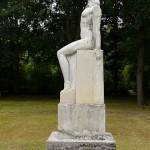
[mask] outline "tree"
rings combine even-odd
[[[12,0],[14,1],[6,0],[1,0],[0,7],[0,65],[0,90],[8,90],[14,92],[19,92],[26,91],[32,93],[44,92],[48,93],[53,90],[47,87],[50,85],[56,89],[60,89],[63,80],[56,55],[56,51],[71,42],[80,39],[80,19],[81,13],[85,6],[86,6],[87,0],[33,0]],[[101,26],[102,36],[102,48],[104,49],[105,67],[105,78],[106,84],[111,85],[109,89],[106,89],[107,93],[116,94],[121,94],[129,89],[132,82],[132,89],[136,83],[135,70],[137,66],[137,82],[138,104],[141,105],[145,104],[143,91],[150,89],[150,82],[145,82],[149,80],[149,66],[150,62],[148,57],[150,52],[148,43],[150,38],[149,19],[149,0],[141,1],[137,0],[101,0],[101,5],[103,13]],[[129,72],[130,74],[126,80],[122,76]],[[142,86],[146,86],[147,87],[143,90]],[[144,74],[145,70],[148,74]]]
[[[56,14],[58,11],[59,13],[62,17],[63,18],[60,18],[65,20],[64,25],[65,31],[66,29],[67,44],[71,42],[79,39],[80,37],[80,19],[82,11],[86,5],[87,1],[85,0],[71,0],[73,1],[67,0],[56,0],[56,5],[55,10]]]
[[[57,80],[55,76],[61,79],[61,74],[58,63],[56,55],[56,51],[71,41],[79,39],[79,28],[80,21],[79,19],[80,11],[82,11],[84,2],[82,1],[67,1],[63,0],[59,1],[39,0],[36,1],[32,0],[13,0],[15,1],[5,0],[7,1],[2,0],[0,7],[0,20],[1,18],[0,27],[0,32],[1,36],[0,40],[1,46],[1,51],[0,62],[2,67],[0,67],[1,73],[0,81],[3,81],[4,77],[6,78],[5,70],[9,70],[7,74],[10,78],[11,82],[9,82],[8,87],[12,87],[9,91],[16,93],[23,89],[25,91],[24,87],[29,86],[33,89],[32,85],[36,88],[45,85],[41,81],[46,79],[50,82],[54,81],[53,79]],[[1,89],[6,89],[7,82],[1,82]],[[40,73],[37,76],[37,70]],[[46,84],[48,84],[46,81],[45,86],[49,87]],[[78,5],[79,2],[82,5]],[[29,82],[33,84],[28,84]],[[37,87],[33,85],[38,85]],[[58,83],[55,85],[59,85]],[[75,25],[78,24],[78,26]],[[48,79],[51,78],[51,80]],[[9,84],[12,83],[12,85]]]
[[[41,1],[43,0],[36,1],[30,0],[24,1],[26,0],[19,0],[21,1],[16,0],[12,1],[7,0],[5,1],[1,1],[0,18],[1,22],[0,23],[0,31],[1,39],[0,37],[1,47],[1,66],[3,66],[3,68],[1,68],[2,74],[1,81],[5,75],[4,70],[10,70],[6,72],[8,72],[9,76],[11,76],[11,81],[8,85],[11,83],[10,87],[13,86],[13,88],[9,89],[11,91],[15,93],[17,93],[21,85],[20,82],[22,74],[21,75],[23,68],[22,64],[30,61],[34,61],[34,63],[38,63],[37,61],[39,57],[43,62],[44,60],[45,63],[46,59],[54,58],[54,55],[48,55],[48,47],[52,46],[53,45],[48,45],[53,43],[53,41],[49,42],[51,40],[47,39],[53,34],[51,30],[48,33],[47,31],[51,20],[49,18],[51,14],[51,2],[47,1]],[[7,83],[2,82],[5,84],[0,88],[5,89]],[[9,69],[8,68],[8,63],[11,68],[12,69]]]
[[[105,69],[107,70],[107,74],[109,71],[112,75],[112,82],[109,84],[112,84],[112,88],[113,86],[111,93],[115,95],[121,94],[119,93],[121,92],[120,89],[119,82],[121,79],[121,74],[120,70],[122,69],[123,63],[122,58],[123,60],[123,53],[121,53],[119,45],[122,41],[122,28],[121,30],[122,22],[121,23],[122,15],[122,6],[123,8],[122,1],[120,0],[111,0],[113,1],[108,0],[106,1],[102,1],[102,10],[103,14],[102,21],[102,47],[104,48],[105,60]],[[107,92],[107,89],[106,90]],[[110,94],[110,91],[109,92]]]
[[[143,105],[147,104],[147,103],[144,97],[143,77],[144,69],[144,53],[146,53],[148,45],[149,44],[146,44],[150,42],[150,30],[149,26],[150,22],[150,14],[149,7],[150,1],[148,0],[143,1],[137,0],[135,4],[136,18],[136,22],[135,20],[136,26],[138,33],[138,42],[139,48],[138,57],[137,74],[137,92],[138,104],[139,106],[143,106]]]
[[[150,22],[150,14],[148,4],[149,6],[149,0],[143,1],[138,0],[138,1],[133,0],[129,0],[127,1],[123,1],[123,12],[124,32],[124,39],[125,39],[121,46],[126,50],[123,51],[128,51],[127,56],[130,61],[130,62],[135,63],[133,64],[137,66],[137,93],[138,105],[140,106],[146,104],[146,102],[144,98],[144,91],[143,86],[144,74],[143,76],[144,70],[144,58],[148,53],[148,45],[150,37],[150,32],[149,25],[148,25]]]

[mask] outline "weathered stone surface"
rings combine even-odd
[[[47,142],[47,147],[46,145],[47,150],[116,150],[116,144],[111,134],[109,133],[105,133],[103,136],[103,140],[90,140],[74,139],[67,137],[66,139],[65,136],[61,135],[63,133],[57,132],[53,132],[49,138]]]
[[[65,104],[59,103],[58,108],[58,130],[62,132],[68,133],[74,135],[81,135],[90,136],[90,134],[94,134],[97,133],[97,135],[106,133],[105,132],[105,105],[99,105],[81,104]]]
[[[49,138],[47,142],[47,150],[116,150],[116,145],[114,139],[110,133],[105,133],[105,115],[104,94],[103,61],[103,52],[101,49],[101,41],[100,26],[102,13],[100,7],[100,0],[88,0],[87,5],[81,15],[81,23],[80,21],[81,33],[80,31],[81,40],[76,41],[71,43],[60,49],[57,53],[58,58],[63,75],[64,79],[64,88],[60,95],[60,103],[58,106],[58,132],[53,132]]]
[[[75,104],[75,91],[71,90],[66,90],[68,91],[61,91],[60,94],[60,103],[74,104]]]
[[[76,103],[79,104],[104,104],[104,87],[103,68],[103,52],[101,49],[101,58],[100,60],[96,60],[96,58],[94,55],[94,51],[92,50],[78,50],[77,53],[77,70],[76,89]]]

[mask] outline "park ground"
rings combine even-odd
[[[59,102],[59,99],[54,97],[48,96],[18,96],[16,97],[0,97],[0,150],[45,150],[46,141],[53,130],[57,130],[57,106]],[[116,141],[117,146],[117,150],[150,150],[150,106],[138,107],[136,102],[136,98],[132,97],[116,98],[105,98],[106,108],[106,131],[112,133]]]

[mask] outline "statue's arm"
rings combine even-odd
[[[101,36],[100,29],[101,21],[101,17],[102,13],[100,7],[99,6],[95,6],[94,8],[93,6],[93,36],[95,45],[94,50],[97,56],[98,55],[100,54],[101,46]]]

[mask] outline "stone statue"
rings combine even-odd
[[[81,17],[80,27],[81,29],[80,35],[81,39],[77,41],[71,43],[61,49],[57,52],[57,55],[61,69],[63,74],[64,80],[64,90],[62,91],[75,90],[76,84],[74,81],[75,79],[75,74],[74,70],[77,69],[74,67],[76,63],[74,59],[74,62],[70,63],[68,58],[71,56],[75,55],[78,50],[93,50],[97,60],[99,60],[101,57],[101,52],[100,54],[101,48],[101,44],[100,25],[101,17],[102,13],[100,7],[100,1],[98,0],[88,0],[88,3],[86,7],[83,11]]]
[[[101,50],[101,44],[100,25],[102,12],[101,12],[99,0],[88,0],[88,3],[81,16],[81,20],[80,24],[81,28],[81,34],[80,32],[81,39],[70,44],[64,47],[57,52],[57,54],[62,72],[64,77],[64,89],[60,93],[60,102],[58,105],[58,131],[52,132],[52,133],[47,142],[47,150],[57,149],[61,150],[68,149],[95,149],[116,150],[116,145],[111,133],[105,132],[105,115],[104,92],[103,57],[103,50]]]

